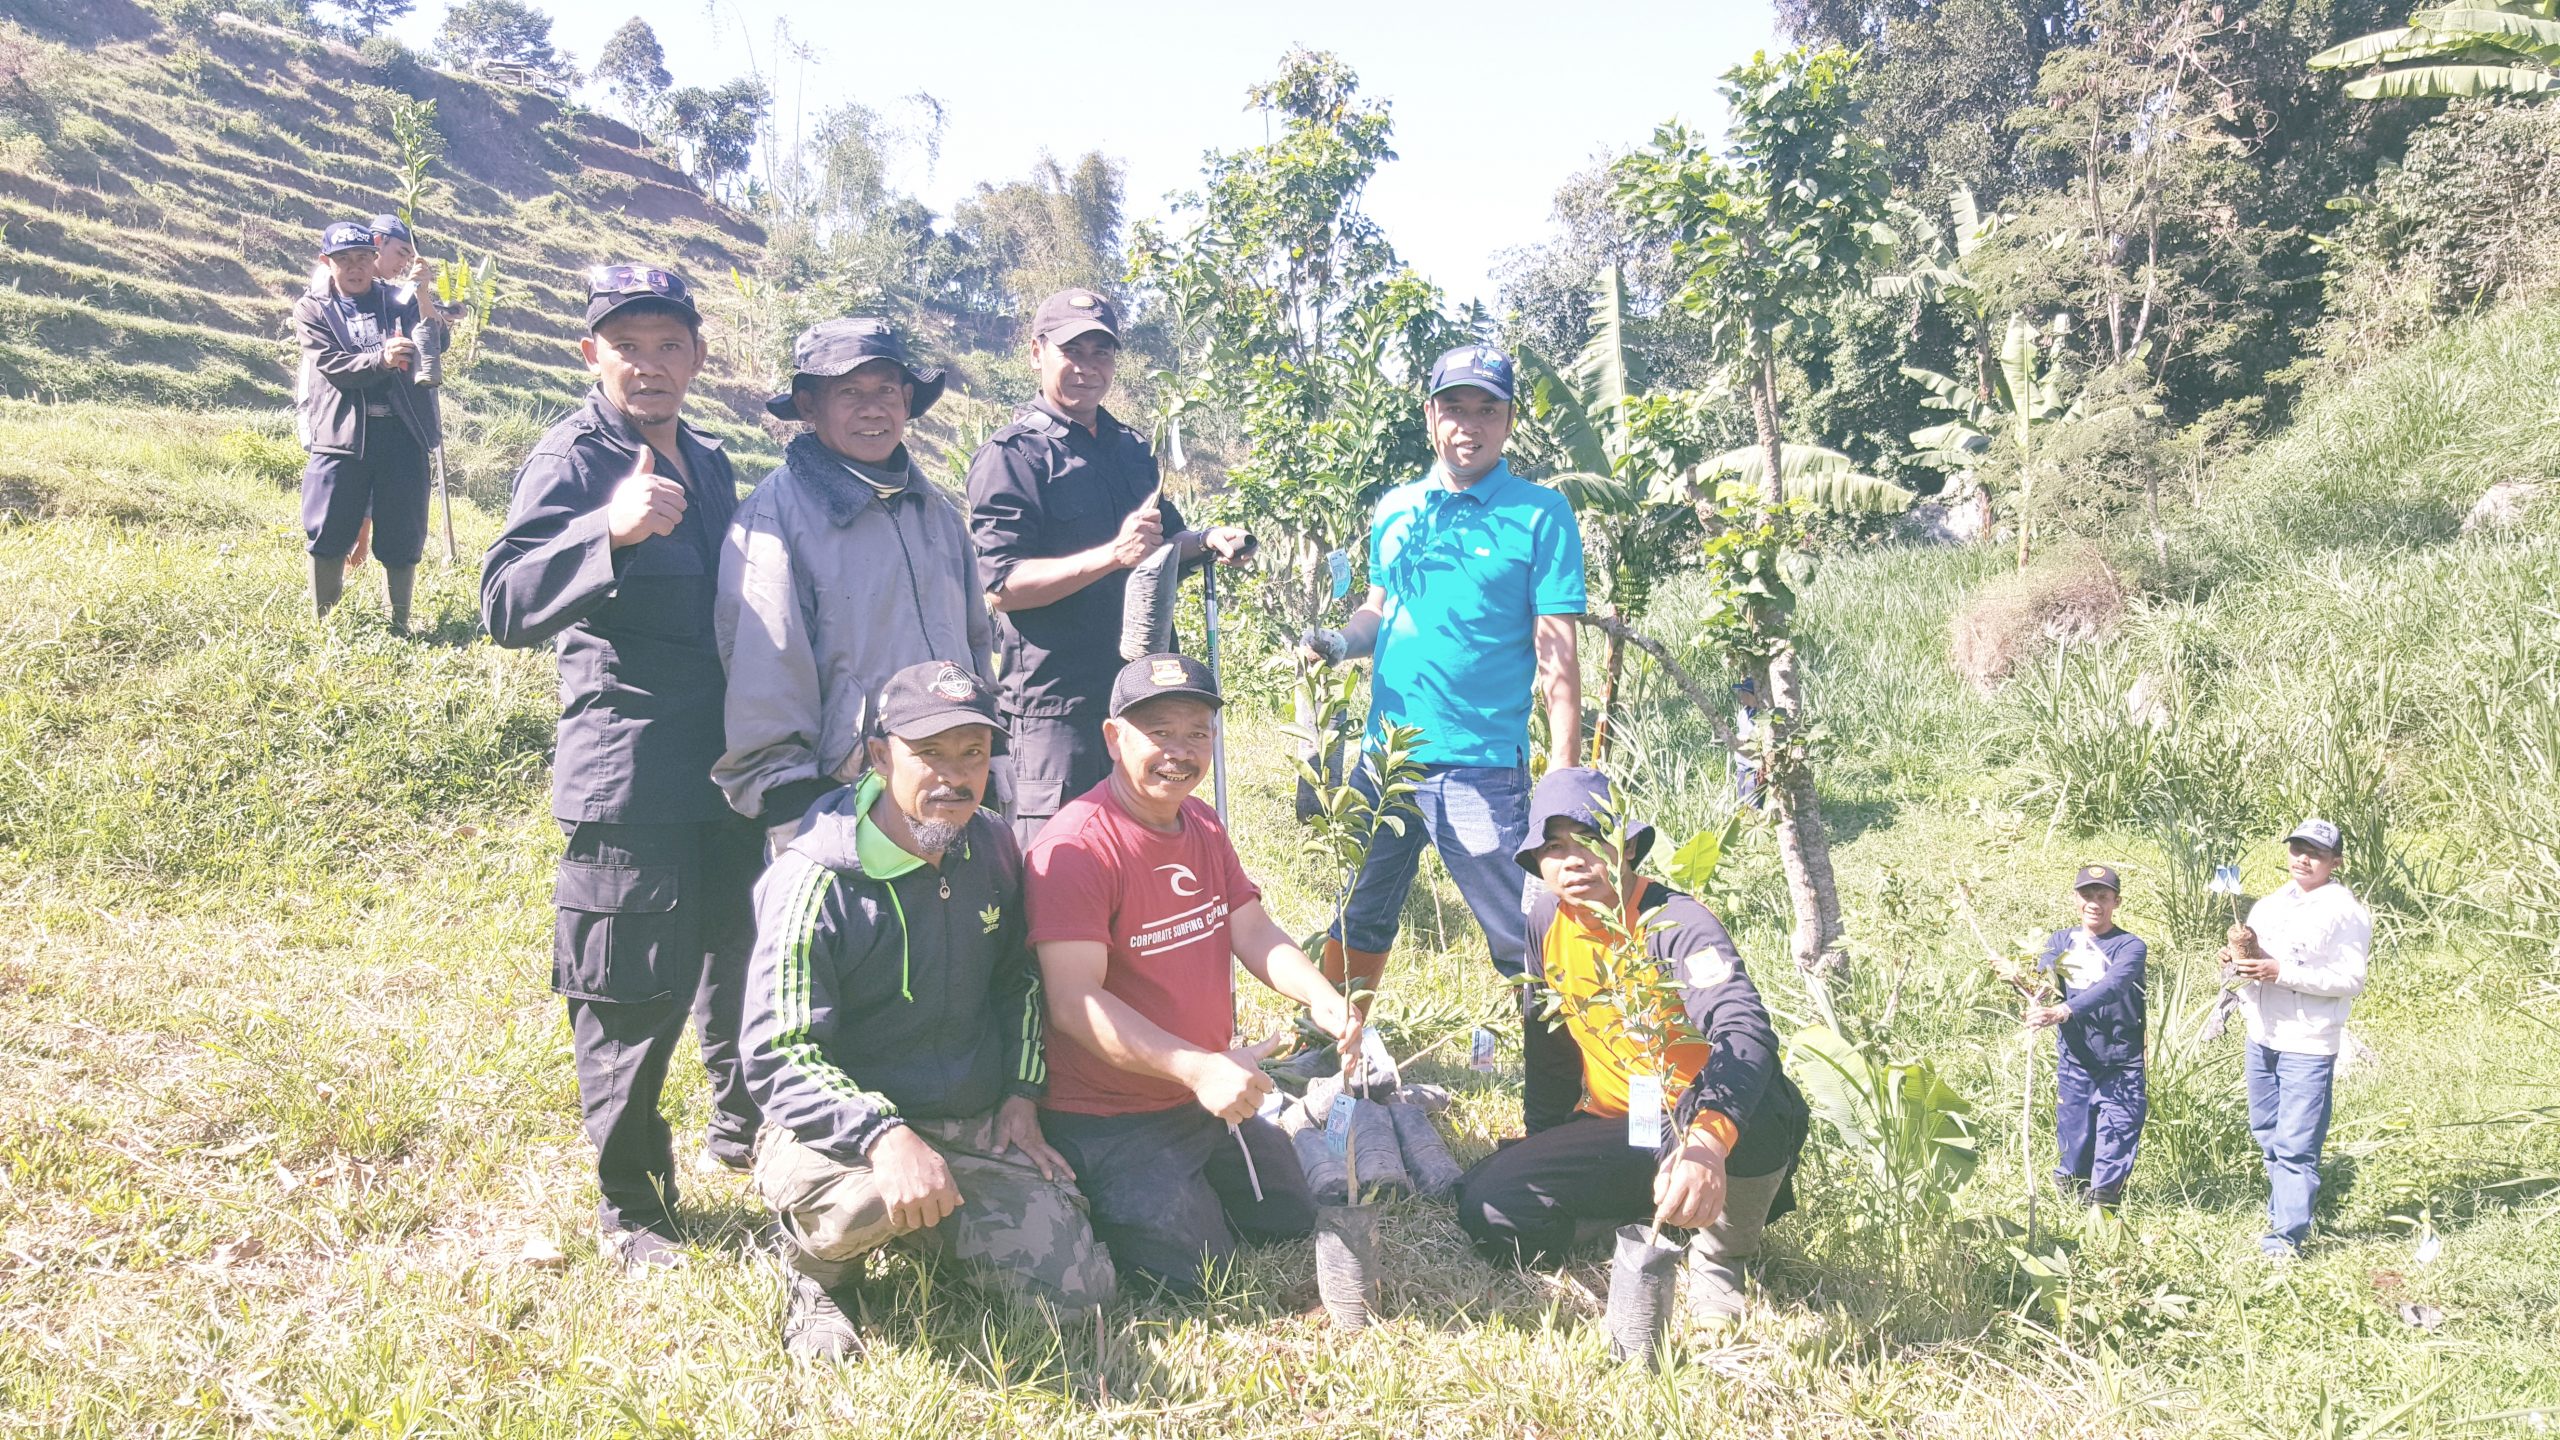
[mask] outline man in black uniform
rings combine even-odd
[[[431,400],[414,383],[419,351],[415,303],[376,281],[377,247],[363,223],[341,220],[325,226],[320,243],[324,269],[292,307],[292,323],[301,355],[296,392],[298,431],[310,458],[302,482],[302,511],[316,612],[326,616],[341,597],[349,559],[370,514],[375,518],[374,549],[384,564],[391,627],[405,632],[417,564],[424,550],[428,511],[428,449],[434,444]]]
[[[695,305],[682,279],[654,267],[611,265],[591,271],[585,358],[597,383],[580,409],[547,431],[517,478],[507,526],[485,557],[481,591],[484,622],[498,645],[525,648],[557,637],[564,707],[554,765],[554,814],[568,838],[557,881],[553,988],[567,998],[586,1130],[598,1151],[600,1222],[609,1249],[627,1264],[672,1264],[681,1258],[670,1217],[677,1190],[669,1128],[659,1111],[660,1090],[690,1007],[699,1017],[701,1049],[712,1079],[711,1157],[738,1170],[749,1165],[759,1117],[742,1078],[738,1041],[745,965],[752,937],[751,888],[763,861],[759,827],[733,814],[709,776],[723,749],[724,678],[712,621],[720,548],[737,501],[733,473],[717,442],[682,422],[679,409],[706,356]]]
[[[1067,800],[1100,784],[1112,764],[1100,737],[1111,688],[1124,664],[1118,648],[1127,573],[1172,536],[1184,561],[1207,549],[1229,564],[1241,564],[1251,546],[1246,532],[1229,526],[1186,532],[1179,511],[1160,495],[1158,463],[1146,441],[1100,405],[1117,371],[1119,318],[1114,303],[1095,292],[1073,288],[1050,296],[1035,312],[1031,348],[1041,393],[974,455],[967,484],[979,577],[996,613],[1000,705],[1010,734],[1010,820],[1025,847]]]

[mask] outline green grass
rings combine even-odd
[[[780,1290],[738,1181],[689,1176],[696,1264],[676,1275],[628,1280],[598,1258],[564,1027],[547,982],[549,661],[477,637],[470,565],[421,575],[419,641],[386,636],[369,574],[326,624],[306,616],[290,448],[271,415],[0,405],[0,665],[0,1055],[19,1079],[0,1098],[0,1410],[42,1434],[897,1435],[1703,1435],[2352,1434],[2418,1398],[2383,1434],[2538,1434],[2523,1411],[2560,1412],[2560,1125],[2478,1122],[2550,1102],[2551,970],[2450,900],[2394,913],[2357,1026],[2380,1059],[2342,1082],[2329,1239],[2291,1270],[2253,1258],[2261,1185],[2239,1120],[2234,1053],[2165,1042],[2148,1146],[2123,1228],[2060,1223],[2073,1274],[2059,1309],[2021,1279],[1990,1225],[2020,1215],[2016,1111],[2030,1056],[1948,899],[1964,882],[1995,937],[2057,921],[2060,878],[2092,854],[2131,867],[2131,924],[2158,934],[2163,1037],[2180,1037],[2207,988],[2205,948],[2162,930],[2156,838],[2139,826],[2054,824],[2036,799],[2033,687],[1983,700],[1943,662],[1947,616],[1999,557],[1958,552],[1847,555],[1829,562],[1805,612],[1858,972],[1844,1000],[1890,1053],[1928,1056],[1976,1106],[1988,1155],[1920,1287],[1858,1217],[1861,1176],[1819,1136],[1747,1328],[1658,1379],[1607,1362],[1595,1322],[1605,1265],[1520,1274],[1475,1260],[1443,1211],[1408,1201],[1389,1212],[1386,1323],[1349,1341],[1323,1327],[1304,1245],[1258,1252],[1214,1300],[1124,1304],[1096,1331],[1005,1308],[901,1259],[882,1262],[866,1291],[875,1355],[841,1371],[786,1364],[773,1339]],[[2206,707],[2245,716],[2265,674],[2292,688],[2352,674],[2361,648],[2313,642],[2343,629],[2435,658],[2380,733],[2432,779],[2406,825],[2442,848],[2484,801],[2441,757],[2470,754],[2444,703],[2482,683],[2506,706],[2549,659],[2548,626],[2412,622],[2420,594],[2529,610],[2552,558],[2533,542],[2419,550],[2353,567],[2298,554],[2292,584],[2157,606],[2079,667],[2189,654]],[[1411,901],[1385,1017],[1404,1054],[1503,1005],[1456,896],[1438,874]],[[1233,732],[1239,839],[1284,922],[1312,930],[1324,909],[1295,837],[1272,719],[1238,711]],[[1641,667],[1625,765],[1677,836],[1730,806],[1721,766]],[[1801,1018],[1774,855],[1755,831],[1721,901],[1776,1010]],[[1481,1155],[1517,1122],[1517,1080],[1474,1077],[1446,1049],[1419,1070],[1452,1085],[1460,1156]],[[457,518],[468,555],[489,537],[523,416],[490,422]],[[699,1134],[704,1096],[689,1064],[676,1085],[681,1135]],[[2442,1259],[2417,1266],[2407,1224],[2424,1213],[2446,1240]],[[535,1233],[568,1251],[557,1273],[517,1262]],[[2446,1313],[2433,1335],[2398,1319],[2403,1301]]]

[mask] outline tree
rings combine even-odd
[[[2389,67],[2349,83],[2345,92],[2356,98],[2462,98],[2501,94],[2528,95],[2560,90],[2560,0],[2476,0],[2417,11],[2405,28],[2369,34],[2324,51],[2307,62],[2316,70],[2347,70],[2375,66]]]
[[[1273,624],[1313,624],[1336,588],[1327,556],[1341,555],[1348,574],[1364,566],[1368,506],[1387,486],[1427,470],[1432,458],[1415,383],[1433,356],[1465,335],[1442,314],[1438,292],[1402,265],[1358,202],[1377,166],[1393,157],[1387,107],[1359,95],[1357,75],[1330,53],[1296,49],[1283,58],[1280,76],[1249,93],[1279,130],[1266,145],[1208,156],[1207,190],[1181,203],[1198,221],[1178,239],[1143,225],[1134,241],[1133,272],[1160,300],[1173,328],[1178,370],[1167,375],[1166,433],[1179,460],[1183,419],[1196,409],[1225,413],[1242,432],[1247,452],[1230,472],[1232,503],[1265,531],[1266,551],[1289,572],[1280,604],[1264,609]]]
[[[977,302],[993,312],[1018,317],[1045,295],[1070,287],[1106,289],[1118,282],[1128,269],[1122,255],[1124,169],[1098,152],[1088,152],[1070,170],[1043,154],[1029,178],[996,185],[981,183],[975,194],[955,205],[949,229],[971,251]]]
[[[2047,428],[2084,418],[2083,400],[2062,401],[2060,368],[2048,361],[2039,331],[2023,315],[2011,315],[1995,364],[1980,389],[1920,367],[1905,367],[1904,373],[1933,391],[1927,407],[1952,412],[1960,418],[1913,431],[1910,437],[1928,462],[1950,469],[1969,468],[1991,444],[1990,429],[2006,433],[2019,458],[2019,483],[2015,509],[2018,569],[2026,569],[2032,552],[2037,437]],[[2066,315],[2049,328],[2057,347],[2068,328]]]
[[[770,106],[770,96],[760,81],[743,76],[716,87],[685,87],[668,93],[663,106],[669,135],[687,151],[688,171],[709,196],[720,197],[724,180],[744,176],[755,156],[757,140]]]
[[[1695,135],[1676,123],[1658,129],[1652,145],[1618,162],[1619,201],[1640,226],[1666,236],[1687,272],[1678,302],[1708,321],[1717,351],[1747,391],[1764,471],[1750,526],[1780,543],[1787,504],[1778,369],[1779,342],[1820,328],[1825,303],[1854,286],[1893,238],[1884,223],[1887,178],[1879,145],[1863,125],[1854,89],[1859,61],[1837,46],[1755,59],[1726,73],[1719,88],[1731,112],[1730,159],[1711,154]],[[1795,913],[1793,957],[1808,974],[1837,965],[1840,911],[1813,771],[1799,732],[1807,707],[1790,634],[1791,591],[1776,573],[1774,558],[1752,547],[1745,662],[1767,704],[1758,743]]]
[[[635,125],[643,125],[674,82],[666,66],[663,48],[651,25],[635,15],[606,40],[590,78],[602,84],[620,102]]]
[[[575,83],[578,73],[571,58],[555,50],[551,42],[552,19],[525,0],[456,0],[438,32],[435,48],[443,59],[457,69],[479,75],[519,75],[534,84],[563,89]]]
[[[328,0],[329,8],[343,16],[340,28],[354,37],[370,38],[385,28],[410,14],[415,9],[415,0]]]

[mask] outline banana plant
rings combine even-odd
[[[1889,515],[1906,511],[1916,499],[1911,490],[1856,471],[1852,459],[1844,453],[1824,446],[1788,442],[1781,445],[1780,477],[1787,500],[1836,514]],[[1659,480],[1654,491],[1655,499],[1689,501],[1714,493],[1719,483],[1731,479],[1759,491],[1766,466],[1765,452],[1755,444],[1727,451]]]
[[[2036,442],[2046,428],[2086,417],[2085,394],[2065,403],[2061,396],[2061,370],[2046,353],[2045,335],[2057,345],[2068,332],[2068,315],[2058,315],[2049,326],[2039,327],[2020,314],[2011,315],[1986,389],[1967,385],[1923,367],[1902,366],[1901,373],[1932,391],[1924,406],[1954,413],[1958,418],[1910,432],[1921,461],[1949,471],[1969,467],[1992,444],[1992,432],[2006,432],[2018,449],[2020,462],[2017,502],[2018,568],[2025,569],[2032,555]]]
[[[1872,1187],[1856,1194],[1865,1207],[1892,1235],[1906,1269],[1913,1268],[1927,1232],[1948,1218],[1957,1192],[1971,1179],[1980,1159],[1969,1103],[1943,1080],[1927,1061],[1888,1062],[1828,1025],[1802,1029],[1788,1041],[1786,1070],[1800,1081],[1812,1113],[1825,1123],[1845,1150],[1866,1169]]]
[[[1521,362],[1527,378],[1527,409],[1566,467],[1547,482],[1573,504],[1599,583],[1597,600],[1620,626],[1608,630],[1601,691],[1593,736],[1594,763],[1606,760],[1624,665],[1627,629],[1640,623],[1658,583],[1681,567],[1697,528],[1686,502],[1664,502],[1655,492],[1672,455],[1642,440],[1629,410],[1647,378],[1626,342],[1623,281],[1614,265],[1599,275],[1592,312],[1592,338],[1570,366],[1559,367],[1533,351],[1524,351]]]
[[[1987,388],[1992,364],[1993,294],[1969,267],[1976,253],[2013,217],[2003,213],[1983,214],[1970,187],[1958,184],[1949,198],[1947,222],[1943,224],[1914,207],[1895,202],[1896,227],[1916,254],[1908,267],[1872,278],[1868,293],[1880,299],[1909,301],[1912,332],[1917,335],[1923,305],[1944,303],[1959,310],[1969,325],[1978,388]]]
[[[2461,98],[2502,95],[2529,95],[2560,90],[2560,0],[2490,0],[2418,9],[2404,28],[2367,34],[2311,57],[2309,67],[2320,70],[2352,70],[2386,66],[2347,84],[2345,93],[2357,99]]]

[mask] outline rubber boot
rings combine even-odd
[[[1325,941],[1320,967],[1325,977],[1339,991],[1364,992],[1355,1005],[1365,1022],[1388,959],[1387,952],[1372,952],[1348,949],[1340,940],[1329,937]]]
[[[325,617],[342,598],[346,569],[345,557],[312,556],[311,561],[312,590],[316,616]]]
[[[384,569],[390,629],[396,634],[407,634],[416,570],[415,566],[395,567],[386,565]]]

